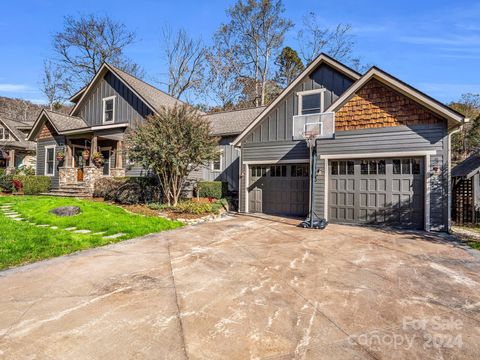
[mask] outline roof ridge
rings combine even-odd
[[[178,99],[162,90],[151,84],[141,79],[136,76],[129,73],[123,70],[122,70],[115,66],[109,63],[105,63],[110,67],[114,69],[113,70],[118,72],[123,73],[128,75],[148,86],[160,92],[169,97],[173,100],[180,102],[180,103],[190,105],[183,101],[179,99]]]
[[[44,109],[45,111],[53,113],[59,115],[66,116],[74,118],[82,119],[83,120],[81,117],[77,116],[75,116],[68,114],[57,111],[52,110],[48,109]]]
[[[261,106],[256,106],[243,109],[228,110],[216,112],[207,113],[203,116],[212,116],[218,114],[222,114],[236,112],[250,110],[264,108],[268,107],[266,106],[268,105],[265,105]]]

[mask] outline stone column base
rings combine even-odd
[[[84,167],[84,174],[85,190],[90,193],[93,194],[94,191],[95,181],[100,178],[103,177],[103,168],[98,168],[95,166],[86,166],[88,167]]]
[[[123,168],[111,168],[110,171],[110,176],[115,177],[125,177],[125,169]]]
[[[60,186],[75,183],[76,181],[76,168],[72,167],[60,167],[59,170],[59,182]]]

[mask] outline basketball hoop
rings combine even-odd
[[[314,146],[315,146],[316,139],[317,139],[319,135],[318,132],[312,131],[304,131],[302,134],[303,139],[306,141],[308,147],[311,148]]]

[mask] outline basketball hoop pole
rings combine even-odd
[[[312,144],[312,141],[307,141],[309,142],[310,162],[311,166],[310,173],[310,203],[309,216],[310,228],[314,228],[314,187],[316,168],[317,142],[315,137]]]

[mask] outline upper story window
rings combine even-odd
[[[103,123],[110,123],[114,122],[115,112],[115,96],[111,96],[103,99]]]
[[[220,150],[217,155],[217,156],[212,162],[211,167],[213,171],[221,171],[222,169],[223,152],[224,151]]]
[[[321,88],[323,89],[318,89],[298,92],[298,114],[301,115],[316,114],[324,112],[324,93],[325,89]]]
[[[11,138],[9,130],[1,126],[0,127],[0,140],[11,140]]]

